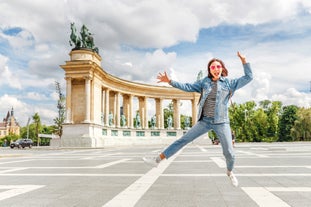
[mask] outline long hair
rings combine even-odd
[[[210,71],[210,65],[214,62],[216,61],[220,63],[222,67],[222,71],[221,76],[225,77],[228,76],[228,71],[226,67],[225,66],[224,62],[222,60],[215,58],[214,58],[210,60],[207,66],[208,73],[208,77],[211,78],[213,77]]]

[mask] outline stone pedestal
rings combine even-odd
[[[100,56],[96,53],[90,50],[86,49],[84,50],[72,50],[70,53],[71,61],[82,60],[89,60],[96,63],[96,64],[100,66],[101,64],[101,60],[102,60]]]
[[[63,125],[63,135],[61,139],[61,146],[64,147],[104,147],[104,138],[102,135],[102,128],[98,125],[93,124],[89,123],[83,123],[79,124],[67,124]]]

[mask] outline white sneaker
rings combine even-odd
[[[238,186],[238,181],[234,174],[231,172],[230,175],[228,175],[230,179],[233,186],[236,187]]]
[[[144,157],[142,158],[144,162],[148,165],[153,167],[157,167],[159,163],[159,162],[156,161],[156,157]]]

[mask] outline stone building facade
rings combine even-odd
[[[6,136],[11,134],[20,135],[20,127],[14,116],[14,112],[13,107],[12,107],[11,111],[8,111],[6,116],[7,117],[3,118],[2,122],[0,122],[0,138],[2,138]]]

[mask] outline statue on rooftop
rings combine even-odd
[[[81,27],[81,32],[80,32],[82,39],[82,47],[87,48],[93,48],[94,46],[94,41],[92,36],[90,35],[92,35],[89,31],[87,27],[83,24],[82,29]]]
[[[71,44],[74,44],[75,48],[80,48],[81,44],[81,40],[79,36],[77,34],[77,30],[75,26],[75,23],[70,23],[71,27],[71,31],[70,38],[69,42],[70,46],[74,46]]]
[[[70,46],[73,46],[72,44],[75,44],[73,50],[82,49],[88,49],[99,54],[99,51],[97,47],[95,47],[94,43],[94,39],[92,36],[93,34],[89,32],[89,29],[83,24],[82,28],[81,26],[80,36],[78,36],[77,30],[75,26],[75,23],[69,23],[71,24],[71,28],[70,41],[69,39]]]

